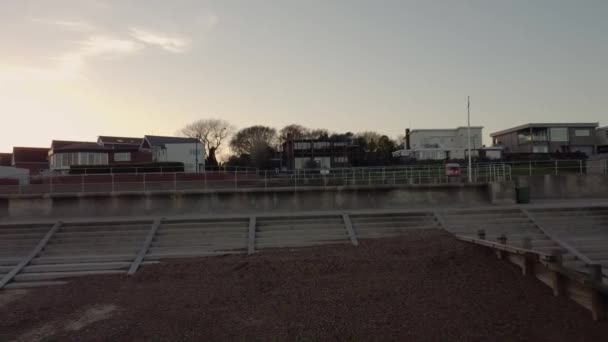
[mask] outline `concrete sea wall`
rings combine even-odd
[[[59,194],[45,195],[10,195],[0,198],[0,217],[21,218],[109,216],[118,216],[192,214],[254,213],[269,212],[291,212],[304,211],[409,208],[426,208],[440,206],[469,206],[477,204],[504,203],[513,203],[513,184],[509,182],[498,184],[456,184],[434,185],[322,187],[251,189],[244,190],[156,192]]]

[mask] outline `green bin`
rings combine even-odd
[[[516,202],[520,204],[525,204],[530,203],[530,196],[529,187],[525,187],[524,186],[520,187],[516,187]]]

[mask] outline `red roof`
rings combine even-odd
[[[35,162],[46,163],[48,160],[48,156],[49,148],[27,147],[13,147],[13,157],[15,163],[23,163],[27,162],[30,163]]]
[[[94,142],[88,142],[66,141],[53,141],[52,149],[53,153],[62,152],[77,152],[106,151],[111,149],[100,145]]]

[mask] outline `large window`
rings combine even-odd
[[[550,128],[550,138],[552,142],[567,142],[569,141],[568,132],[568,128]]]
[[[314,142],[314,149],[320,149],[329,148],[330,144],[331,143],[323,141],[321,142]]]
[[[118,162],[127,161],[131,161],[131,153],[129,152],[121,152],[119,153],[115,153],[114,156],[114,161]]]
[[[294,145],[294,149],[297,150],[306,150],[310,149],[310,143],[308,142],[296,142]]]
[[[107,153],[87,152],[70,152],[68,153],[56,153],[51,156],[51,165],[52,169],[67,169],[73,165],[108,165],[108,157]]]
[[[544,145],[539,145],[541,146],[533,146],[533,153],[548,153],[548,146]]]
[[[589,129],[575,129],[575,136],[578,137],[589,137],[591,134]]]

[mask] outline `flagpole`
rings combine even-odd
[[[467,172],[468,176],[468,182],[472,184],[472,169],[471,148],[471,143],[470,122],[470,98],[471,97],[467,96],[467,134],[468,156],[468,168]]]

